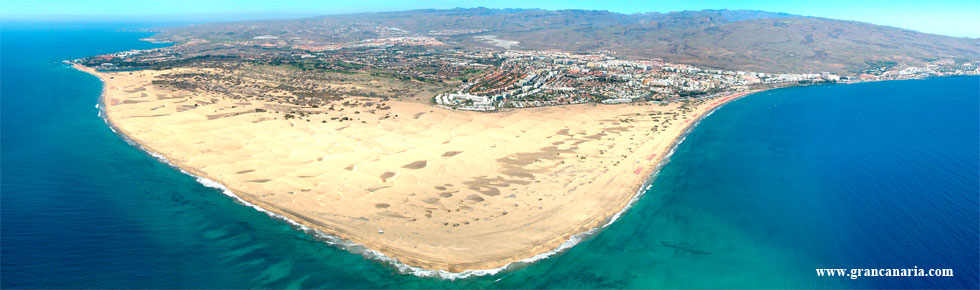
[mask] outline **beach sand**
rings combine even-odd
[[[102,102],[110,124],[149,151],[166,156],[170,162],[193,174],[219,182],[246,201],[320,231],[347,239],[416,267],[453,272],[495,268],[553,250],[574,235],[601,226],[628,204],[677,140],[688,127],[713,108],[744,93],[696,102],[682,108],[682,104],[574,105],[522,109],[496,113],[454,111],[416,102],[389,101],[390,110],[347,112],[326,111],[285,119],[289,104],[237,100],[217,93],[200,93],[162,88],[150,82],[165,71],[103,72],[76,66],[103,79],[105,86]]]

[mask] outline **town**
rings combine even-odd
[[[607,51],[579,53],[491,48],[470,48],[452,47],[432,36],[407,36],[394,29],[380,29],[394,36],[328,44],[300,44],[281,40],[274,36],[255,36],[253,40],[234,43],[190,42],[168,47],[145,50],[134,50],[96,56],[72,61],[104,70],[159,69],[187,66],[209,67],[241,63],[286,67],[302,72],[334,72],[425,83],[442,87],[444,91],[431,98],[431,103],[449,109],[490,112],[505,109],[589,103],[611,104],[641,102],[669,102],[693,98],[701,98],[756,89],[810,84],[883,80],[966,74],[980,74],[980,62],[959,62],[949,59],[939,59],[924,67],[901,66],[894,63],[869,64],[869,69],[847,75],[831,73],[769,73],[715,69],[666,62],[661,59],[634,60],[617,58]],[[458,33],[454,31],[432,31],[433,36]],[[299,88],[293,95],[310,93]]]

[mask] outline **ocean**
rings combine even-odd
[[[786,88],[754,94],[732,102],[705,118],[683,141],[642,198],[614,224],[572,248],[550,258],[493,275],[452,281],[401,274],[395,267],[342,249],[242,204],[128,144],[106,126],[95,107],[102,87],[97,78],[71,69],[60,60],[118,51],[162,46],[137,40],[151,34],[129,30],[151,24],[95,23],[4,23],[0,29],[0,226],[0,288],[630,288],[978,288],[980,164],[980,77],[957,77]],[[816,268],[913,268],[954,270],[954,277],[818,277]]]

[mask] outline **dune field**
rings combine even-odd
[[[578,105],[531,108],[492,113],[454,111],[419,102],[392,100],[384,102],[365,97],[346,99],[348,103],[370,109],[324,107],[298,109],[290,103],[234,98],[218,92],[200,92],[161,87],[152,83],[159,75],[173,71],[103,72],[77,67],[101,78],[106,85],[102,102],[108,119],[117,130],[188,172],[220,182],[244,200],[318,230],[356,242],[412,266],[453,272],[494,268],[552,250],[576,234],[605,224],[611,216],[625,208],[677,139],[697,119],[715,107],[744,93],[699,101],[664,104]]]

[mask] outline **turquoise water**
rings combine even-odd
[[[203,185],[126,143],[106,127],[94,107],[101,89],[98,80],[58,63],[66,58],[157,46],[137,41],[148,34],[117,30],[139,25],[103,24],[4,24],[0,36],[0,216],[0,287],[5,288],[405,288],[431,287],[534,288],[817,288],[836,287],[859,288],[978,288],[978,185],[980,181],[980,77],[963,77],[790,88],[751,95],[723,107],[704,120],[685,140],[642,199],[615,224],[563,254],[493,276],[450,281],[399,274],[394,268],[329,245]],[[815,268],[913,268],[953,268],[956,277],[829,278],[815,276]]]

